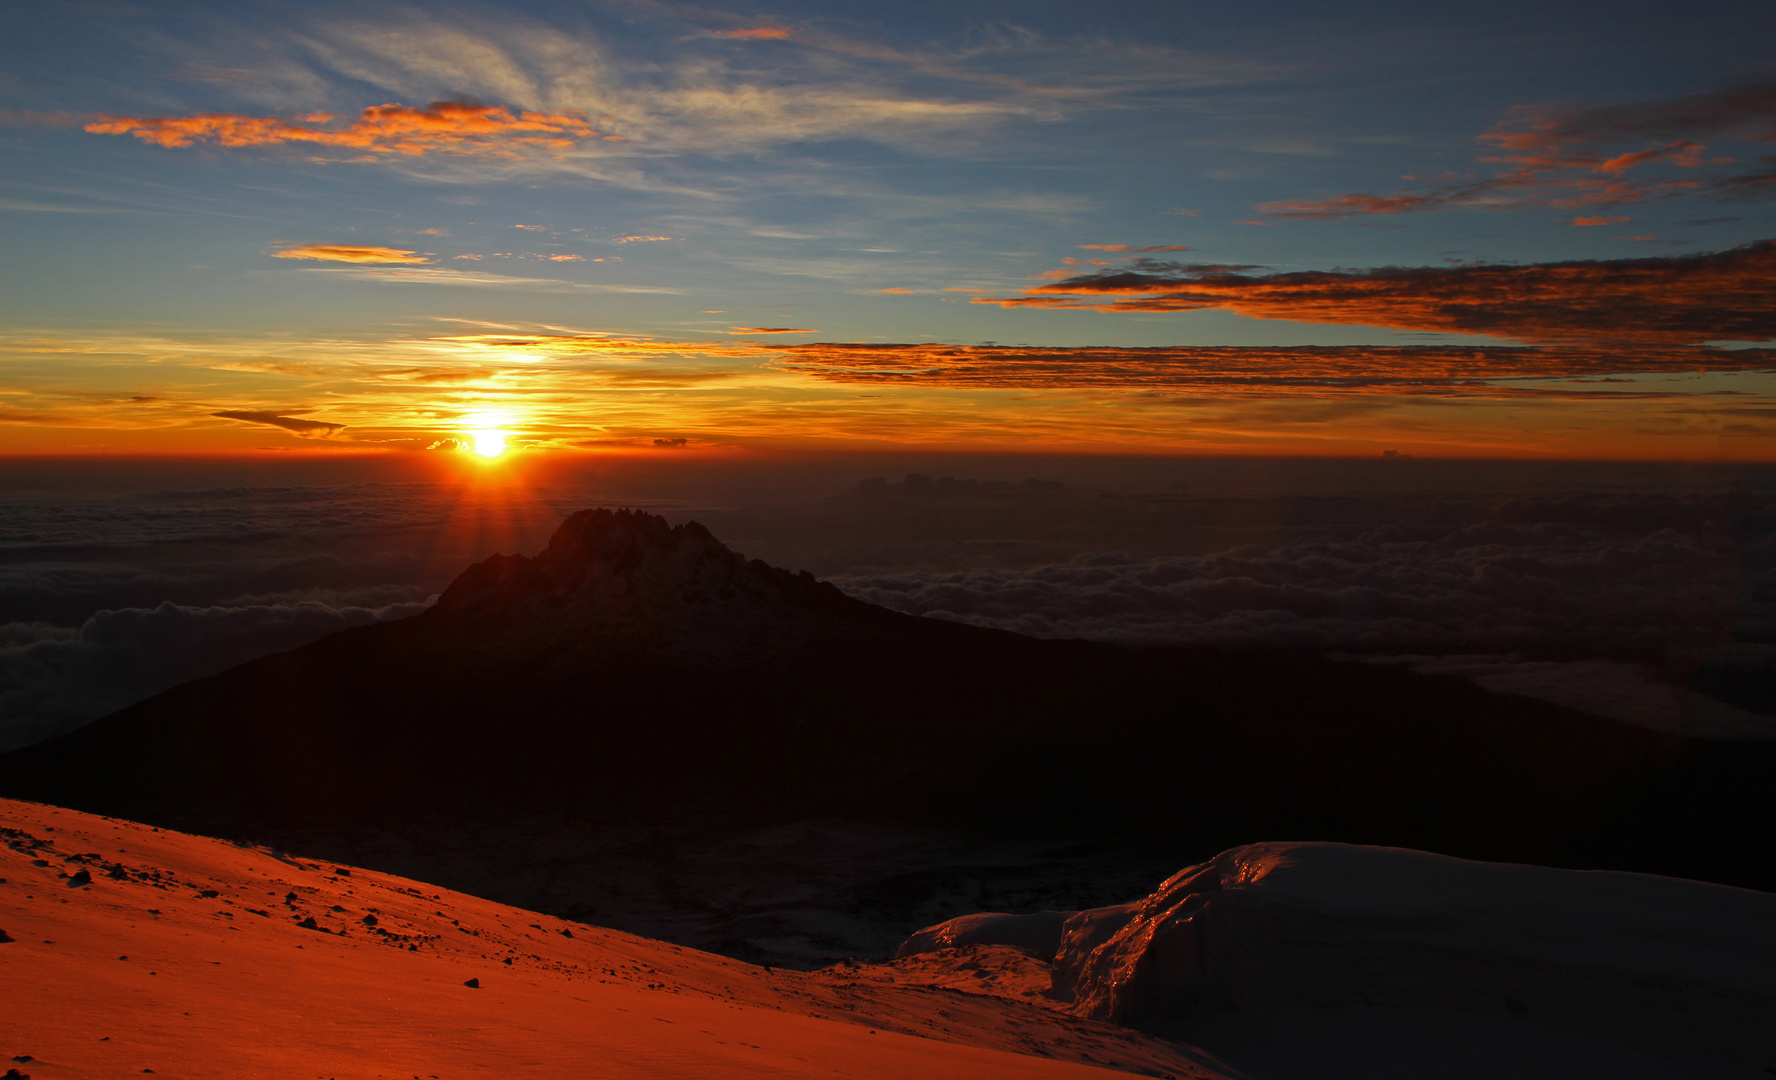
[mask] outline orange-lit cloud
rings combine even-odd
[[[1719,340],[1776,340],[1776,241],[1767,240],[1717,253],[1602,261],[1377,269],[1358,272],[1317,271],[1259,275],[1242,273],[1247,267],[1138,260],[1130,266],[1075,276],[1037,286],[1014,298],[979,298],[971,302],[1009,307],[1083,308],[1109,312],[1153,312],[1222,309],[1255,318],[1486,335],[1524,340],[1593,339],[1683,344]]]
[[[817,331],[807,328],[777,327],[737,327],[729,327],[729,333],[751,335],[801,333],[812,333]]]
[[[889,287],[873,291],[878,294],[893,295],[913,295],[918,294],[921,290],[910,289],[901,287]]]
[[[687,448],[897,447],[1178,452],[1414,454],[1658,458],[1680,454],[1776,461],[1776,351],[1677,348],[1057,349],[825,344],[798,346],[735,338],[708,343],[522,330],[465,320],[473,329],[466,335],[169,338],[90,329],[74,337],[37,330],[0,333],[0,360],[44,373],[43,377],[0,388],[0,446],[16,452],[251,450],[272,441],[313,450],[422,449],[462,434],[466,416],[497,414],[523,447],[655,451],[652,439],[687,438]],[[92,393],[124,363],[141,373],[130,397]],[[272,417],[302,425],[350,424],[330,437],[302,439]],[[316,399],[325,399],[328,421],[307,418]]]
[[[1580,109],[1522,109],[1487,137],[1505,149],[1520,152],[1559,153],[1600,143],[1642,139],[1675,141],[1733,135],[1776,143],[1776,81],[1766,81],[1659,102],[1644,102]]]
[[[1586,227],[1597,226],[1603,226],[1624,223],[1632,219],[1628,217],[1579,216],[1573,218],[1570,224],[1574,226]]]
[[[543,113],[467,102],[439,101],[420,109],[395,103],[365,108],[354,123],[335,127],[332,114],[316,113],[289,119],[217,113],[180,117],[103,117],[84,126],[86,131],[97,134],[126,134],[165,148],[181,148],[203,143],[232,148],[299,143],[364,151],[374,155],[415,156],[433,153],[517,157],[521,149],[562,150],[600,136],[583,115],[571,112]]]
[[[812,343],[777,347],[786,368],[829,381],[983,389],[1113,389],[1137,392],[1171,391],[1306,397],[1359,393],[1509,396],[1520,389],[1498,386],[1498,380],[1543,379],[1588,379],[1636,373],[1762,370],[1776,364],[1776,350],[1657,346],[1634,349],[1569,347],[1462,347],[1408,346],[1068,348],[913,344]]]
[[[1330,218],[1449,209],[1505,209],[1529,206],[1568,208],[1627,204],[1687,194],[1744,197],[1776,191],[1776,157],[1767,157],[1760,168],[1735,174],[1709,173],[1693,178],[1634,179],[1626,174],[1640,167],[1660,164],[1687,170],[1739,164],[1730,157],[1706,158],[1707,147],[1697,139],[1727,137],[1776,143],[1776,81],[1665,101],[1579,109],[1521,108],[1479,139],[1496,149],[1480,161],[1509,167],[1488,177],[1459,176],[1423,189],[1384,195],[1353,193],[1326,198],[1265,203],[1258,208],[1276,217]],[[1619,149],[1623,143],[1640,143],[1635,149]]]
[[[1123,244],[1089,244],[1078,245],[1080,249],[1127,253],[1148,253],[1173,252],[1191,250],[1185,245],[1159,245],[1135,247]]]
[[[779,40],[788,39],[792,32],[789,27],[765,26],[764,27],[744,28],[714,32],[714,36],[742,40]]]
[[[661,235],[627,235],[614,238],[614,242],[619,243],[659,242],[675,240],[673,237]]]
[[[420,264],[430,262],[430,257],[408,250],[377,246],[331,245],[315,244],[289,248],[274,252],[272,256],[277,258],[359,263],[377,263]]]
[[[492,354],[514,350],[525,353],[540,353],[564,356],[590,356],[620,358],[639,358],[664,354],[680,356],[759,357],[762,346],[746,343],[706,343],[689,344],[655,339],[596,335],[528,334],[508,335],[469,335],[438,339],[454,347]]]

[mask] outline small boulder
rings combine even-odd
[[[469,988],[480,989],[480,984],[478,978],[471,978],[462,983],[465,987]]]

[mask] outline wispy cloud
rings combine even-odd
[[[741,40],[787,40],[792,34],[791,28],[779,26],[760,26],[762,27],[740,28],[713,32],[718,37]]]
[[[681,290],[664,287],[618,283],[578,282],[561,279],[523,277],[435,267],[353,267],[349,268],[308,269],[307,273],[332,275],[392,284],[427,285],[599,292],[611,293],[660,294],[679,294]]]
[[[1511,209],[1536,206],[1562,208],[1625,205],[1684,195],[1744,198],[1776,193],[1776,156],[1766,156],[1750,171],[1732,156],[1708,156],[1709,147],[1698,140],[1730,137],[1753,142],[1776,143],[1776,82],[1762,82],[1659,102],[1643,102],[1586,109],[1523,107],[1478,139],[1495,149],[1479,162],[1507,167],[1489,176],[1451,176],[1426,187],[1387,194],[1350,193],[1323,199],[1286,200],[1262,204],[1259,209],[1278,218],[1331,218],[1455,209]],[[1644,166],[1664,166],[1684,171],[1643,178],[1628,175]]]
[[[778,346],[784,368],[836,382],[974,389],[1079,389],[1282,396],[1381,394],[1506,396],[1574,392],[1571,387],[1546,388],[1506,385],[1501,380],[1595,379],[1606,376],[1641,373],[1762,370],[1776,365],[1776,350],[1657,346],[1632,349],[1571,347],[1297,346],[1150,347],[1146,348],[990,346],[914,344],[812,343]],[[1591,384],[1579,392],[1596,395],[1639,395],[1649,388],[1632,384]]]
[[[729,328],[729,333],[740,335],[756,335],[814,333],[818,331],[807,328],[781,327],[748,327],[736,326]]]
[[[376,246],[332,245],[312,244],[282,249],[272,253],[276,258],[374,264],[379,263],[422,264],[430,261],[429,257],[410,250]]]
[[[316,421],[280,415],[267,411],[230,410],[211,413],[214,417],[272,426],[284,429],[305,438],[314,437],[326,438],[346,428],[344,424]]]
[[[204,144],[234,149],[295,145],[333,157],[481,176],[543,171],[567,172],[657,191],[663,157],[754,152],[771,146],[853,138],[905,148],[969,152],[981,135],[1011,122],[1050,121],[1124,105],[1124,98],[1160,90],[1252,84],[1286,69],[1271,61],[1094,38],[1056,38],[1009,26],[919,48],[895,48],[813,27],[778,25],[715,10],[655,6],[654,14],[685,29],[639,51],[577,25],[505,12],[496,17],[461,11],[407,11],[393,17],[317,18],[300,27],[243,41],[244,29],[210,42],[162,42],[179,71],[235,72],[241,52],[252,51],[260,79],[250,84],[224,80],[234,91],[272,105],[300,101],[328,105],[296,115],[224,113],[102,117],[87,129],[175,148]],[[374,103],[434,101],[429,107]],[[333,119],[348,104],[356,117]]]
[[[113,207],[72,206],[62,204],[46,203],[0,198],[0,210],[12,211],[59,213],[73,213],[106,214],[123,212],[121,208]]]
[[[455,101],[438,101],[421,109],[391,103],[364,108],[355,123],[337,127],[331,113],[314,113],[290,119],[221,113],[159,117],[105,117],[85,125],[86,132],[130,136],[166,148],[185,148],[202,143],[231,148],[274,146],[295,143],[388,155],[418,156],[427,154],[484,155],[517,158],[521,149],[562,151],[583,140],[603,138],[581,114],[545,113]]]
[[[1303,272],[1257,275],[1239,272],[1252,268],[1137,260],[1131,265],[1068,277],[1037,286],[1014,298],[979,298],[972,302],[1010,307],[1081,308],[1110,312],[1154,312],[1223,309],[1256,318],[1486,335],[1524,340],[1567,339],[1618,340],[1680,344],[1722,340],[1776,340],[1776,241],[1767,240],[1721,252],[1621,260]]]
[[[1189,246],[1181,245],[1166,245],[1132,246],[1124,244],[1086,244],[1078,245],[1080,249],[1122,253],[1149,253],[1176,252],[1190,250]]]

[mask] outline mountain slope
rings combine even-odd
[[[631,511],[576,513],[537,557],[497,556],[466,570],[432,609],[409,619],[359,628],[171,690],[62,738],[0,758],[0,793],[233,834],[264,825],[406,821],[529,813],[603,820],[777,821],[820,816],[857,816],[1020,829],[1188,835],[1219,846],[1282,835],[1406,846],[1476,857],[1648,870],[1772,888],[1776,878],[1758,840],[1772,819],[1762,792],[1776,772],[1769,746],[1688,742],[1535,702],[1492,695],[1455,680],[1287,654],[1258,655],[1053,641],[904,615],[848,598],[830,586],[735,555],[701,528]]]
[[[142,1074],[192,1078],[429,1076],[655,1077],[1102,1078],[1134,1072],[1205,1080],[1218,1075],[1181,1046],[1004,997],[922,986],[915,977],[858,988],[845,972],[807,973],[774,970],[496,904],[413,880],[44,806],[0,799],[0,984],[7,987],[0,1042],[20,1073],[42,1080]]]

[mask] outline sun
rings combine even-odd
[[[500,428],[474,429],[468,433],[472,440],[472,449],[475,454],[487,458],[497,458],[506,452],[508,433]]]

